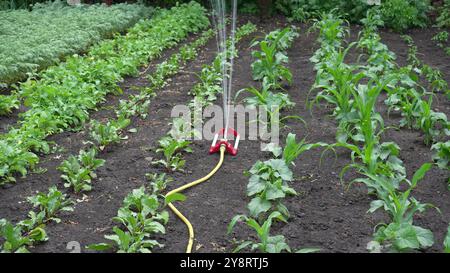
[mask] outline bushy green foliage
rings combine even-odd
[[[18,109],[20,104],[18,97],[16,94],[11,94],[13,95],[0,95],[0,116],[8,114],[15,109]]]
[[[111,37],[113,33],[122,32],[144,17],[148,17],[153,10],[141,5],[119,4],[108,7],[104,5],[97,5],[70,7],[61,2],[57,1],[53,3],[34,6],[32,11],[24,10],[0,11],[0,57],[0,82],[9,83],[24,79],[28,73],[45,68],[56,63],[64,57],[75,53],[84,51],[91,45],[107,37]]]
[[[428,21],[427,13],[432,9],[428,0],[387,0],[382,2],[380,9],[385,25],[395,30],[400,32],[405,30],[411,27],[424,27]]]
[[[302,20],[309,19],[318,13],[328,12],[334,9],[338,10],[340,14],[344,15],[348,18],[355,21],[360,19],[364,16],[365,12],[369,6],[366,0],[350,0],[346,1],[336,0],[277,0],[275,5],[277,9],[287,16]]]
[[[438,17],[436,20],[436,24],[438,27],[445,28],[447,27],[448,29],[450,26],[450,0],[444,0],[444,2],[442,6],[438,9],[439,16]]]

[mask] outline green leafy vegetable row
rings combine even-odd
[[[194,1],[168,10],[163,10],[151,20],[140,22],[125,35],[103,42],[96,46],[85,56],[75,56],[68,58],[66,62],[46,70],[40,80],[29,80],[20,86],[22,95],[25,99],[25,103],[30,109],[22,115],[20,125],[0,137],[0,179],[3,183],[15,181],[14,174],[19,173],[26,176],[27,169],[34,166],[39,160],[37,153],[44,152],[49,152],[49,145],[45,140],[47,136],[67,130],[79,130],[89,117],[89,110],[95,109],[97,104],[103,101],[107,93],[122,93],[117,84],[125,75],[136,75],[140,66],[160,55],[163,50],[175,45],[191,32],[196,32],[209,25],[209,21],[205,14],[204,8]]]

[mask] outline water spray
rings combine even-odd
[[[223,101],[224,121],[224,127],[215,136],[209,151],[210,154],[220,152],[220,158],[218,163],[212,171],[206,176],[169,192],[166,197],[192,187],[206,181],[214,175],[220,168],[223,164],[225,153],[233,156],[237,155],[240,137],[237,131],[229,127],[231,103],[232,86],[234,59],[236,52],[235,48],[236,38],[237,0],[232,0],[232,20],[230,37],[227,36],[226,11],[226,7],[225,0],[210,0],[212,8],[212,19],[216,34],[217,47],[221,61]],[[188,219],[171,203],[167,205],[187,226],[189,234],[188,244],[185,252],[191,254],[194,240],[194,230],[192,225]],[[227,41],[230,40],[230,50],[228,50]]]

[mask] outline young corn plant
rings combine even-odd
[[[244,241],[232,251],[235,253],[245,249],[248,248],[252,251],[258,250],[262,253],[272,253],[291,252],[291,249],[287,243],[285,237],[282,235],[270,236],[270,231],[272,224],[273,220],[278,220],[283,222],[287,222],[280,212],[275,211],[270,214],[265,222],[261,226],[255,219],[247,217],[246,215],[236,215],[231,221],[228,227],[227,233],[230,234],[235,226],[238,222],[242,221],[249,227],[253,229],[256,233],[258,240],[257,242],[249,241]]]
[[[104,150],[107,145],[115,143],[119,143],[127,137],[122,136],[122,130],[126,128],[130,124],[130,120],[122,117],[120,117],[116,120],[110,120],[105,124],[102,123],[95,120],[91,120],[90,126],[91,130],[90,135],[94,142],[100,150]]]
[[[96,178],[95,170],[100,167],[104,165],[105,160],[96,158],[97,152],[93,148],[87,151],[81,150],[77,157],[71,156],[66,160],[62,162],[58,169],[64,173],[60,177],[67,182],[64,185],[66,188],[73,187],[74,192],[78,193],[82,191],[89,191],[93,189],[91,184],[92,180]]]
[[[396,186],[405,178],[405,170],[402,162],[398,157],[400,149],[397,144],[390,142],[380,143],[379,140],[384,127],[384,123],[379,113],[375,112],[375,104],[380,93],[384,88],[385,84],[375,84],[371,81],[368,85],[359,85],[357,90],[352,90],[355,101],[355,106],[357,117],[353,120],[345,125],[345,130],[349,136],[351,134],[351,139],[357,143],[363,143],[362,147],[346,142],[346,138],[338,138],[337,146],[348,148],[352,151],[352,159],[353,163],[345,167],[341,173],[341,178],[349,168],[355,168],[359,171],[373,175],[384,175],[394,181]],[[357,159],[361,159],[361,163],[357,162]]]
[[[264,84],[276,90],[278,89],[282,89],[281,81],[287,81],[290,85],[292,82],[292,74],[288,68],[283,65],[288,62],[288,57],[278,48],[281,40],[291,31],[290,28],[287,28],[279,32],[275,38],[258,41],[252,44],[252,47],[259,46],[260,51],[253,51],[252,56],[257,60],[251,65],[253,78],[255,80],[262,80]]]
[[[356,67],[345,64],[344,59],[351,46],[343,51],[333,51],[325,62],[322,69],[318,71],[318,75],[316,78],[316,82],[313,87],[313,89],[320,89],[314,101],[310,105],[310,106],[323,100],[334,106],[332,115],[341,123],[344,124],[354,119],[357,114],[354,106],[353,89],[355,89],[357,85],[366,75],[363,72],[355,73]]]
[[[228,226],[227,233],[231,234],[235,226],[238,222],[243,222],[249,227],[255,231],[258,239],[256,242],[248,240],[241,243],[233,250],[233,253],[239,252],[249,247],[251,251],[258,251],[262,253],[274,253],[291,252],[291,249],[287,243],[286,239],[283,235],[279,235],[271,236],[270,232],[272,224],[275,221],[288,222],[279,211],[273,211],[268,217],[261,226],[256,220],[245,215],[237,215],[233,218]],[[320,249],[312,248],[299,249],[301,250],[295,251],[298,253],[310,253],[320,251]]]

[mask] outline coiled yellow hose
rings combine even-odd
[[[171,195],[175,193],[177,193],[206,181],[214,175],[220,168],[224,161],[225,147],[223,144],[220,148],[220,158],[218,163],[214,169],[207,175],[197,180],[187,184],[183,186],[173,190],[166,194],[166,197]],[[181,213],[178,210],[172,203],[167,204],[173,212],[185,223],[188,229],[189,235],[188,245],[187,246],[186,253],[191,253],[194,240],[194,230],[192,225],[186,217]]]

